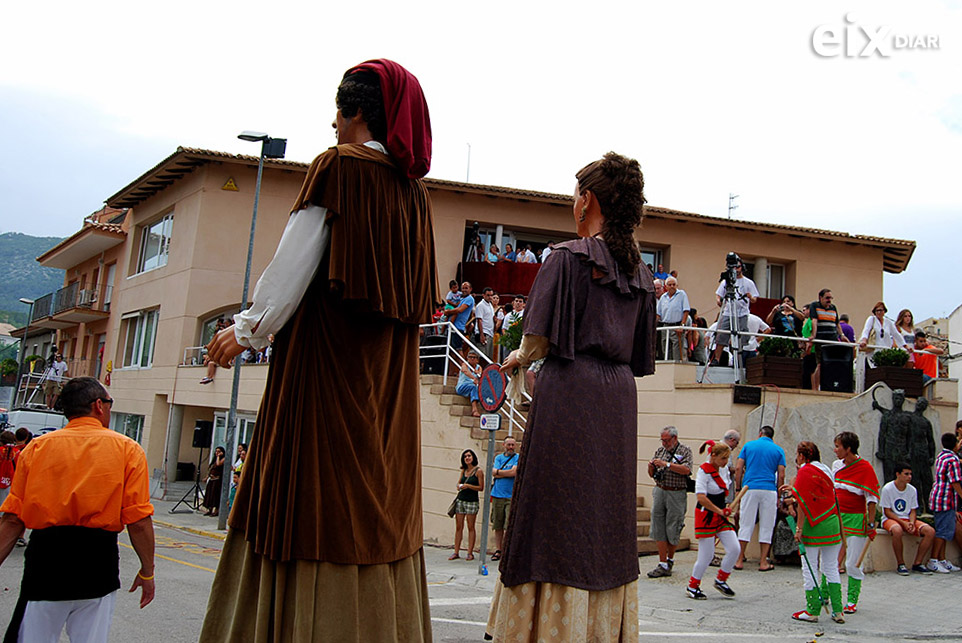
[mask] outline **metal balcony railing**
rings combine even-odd
[[[81,288],[78,281],[59,290],[55,294],[55,300],[53,306],[52,315],[65,311],[78,308],[83,308],[100,311],[109,311],[109,303],[112,286],[103,284],[90,288]]]

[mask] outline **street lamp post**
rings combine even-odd
[[[264,162],[265,158],[283,158],[286,150],[286,139],[273,139],[265,133],[249,131],[245,131],[238,135],[239,139],[252,142],[260,141],[262,145],[259,158],[247,255],[241,302],[242,311],[247,306],[255,230]],[[234,455],[234,445],[237,421],[237,401],[239,392],[241,360],[243,353],[235,359],[229,410],[227,421],[225,441],[225,470],[222,474],[222,484],[218,515],[218,530],[226,529],[228,513],[230,485]]]
[[[28,318],[25,327],[23,336],[20,341],[18,365],[17,375],[15,385],[17,394],[19,393],[20,385],[23,369],[23,363],[25,355],[27,338],[28,338],[29,328],[32,317],[32,312],[35,300],[20,297],[19,301],[24,304],[29,306]],[[12,401],[16,404],[16,393]]]

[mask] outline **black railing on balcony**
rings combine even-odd
[[[102,285],[91,288],[81,288],[79,283],[75,282],[57,291],[53,308],[53,314],[77,308],[83,308],[100,311],[109,311],[109,301],[112,286]]]
[[[52,305],[54,296],[53,292],[35,300],[32,311],[31,320],[30,318],[31,323],[40,319],[51,316],[53,307]]]

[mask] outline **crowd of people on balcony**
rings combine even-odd
[[[466,262],[484,262],[489,264],[506,263],[529,263],[534,264],[543,263],[553,250],[554,241],[548,241],[547,245],[541,250],[540,255],[534,250],[531,244],[518,244],[517,251],[510,242],[505,242],[503,253],[498,245],[493,243],[485,250],[483,241],[478,236],[466,255]]]
[[[686,291],[679,287],[677,270],[668,272],[663,264],[658,264],[654,284],[656,289],[658,326],[674,327],[659,334],[658,358],[679,361],[690,361],[709,366],[725,366],[731,363],[731,330],[749,334],[741,337],[740,364],[758,354],[759,340],[756,333],[799,338],[801,346],[806,367],[805,388],[819,389],[821,376],[820,368],[825,342],[846,343],[859,346],[859,359],[856,365],[856,377],[862,377],[866,367],[875,367],[872,357],[878,347],[902,349],[909,353],[909,366],[923,371],[923,382],[927,383],[939,376],[938,356],[944,354],[944,350],[934,345],[925,331],[914,327],[912,311],[902,309],[894,321],[886,316],[887,307],[878,301],[865,321],[861,335],[857,335],[848,315],[839,313],[831,289],[822,289],[812,303],[798,307],[793,296],[787,293],[763,319],[751,313],[750,306],[760,297],[756,284],[743,273],[743,265],[739,259],[732,288],[734,297],[728,297],[728,288],[724,280],[720,281],[715,294],[719,312],[714,323],[709,325],[691,306]]]

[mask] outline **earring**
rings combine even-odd
[[[579,218],[579,222],[584,222],[586,218],[586,206],[581,209],[580,217]]]

